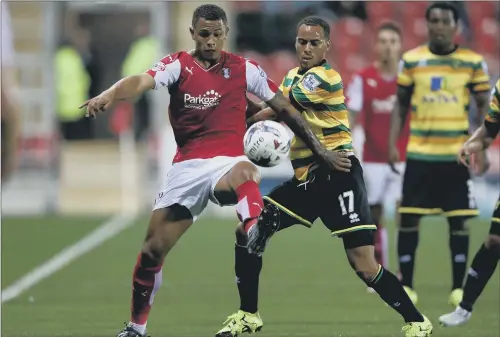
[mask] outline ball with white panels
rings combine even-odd
[[[250,126],[244,137],[244,147],[245,155],[255,164],[262,167],[274,167],[285,161],[289,155],[291,144],[291,138],[289,133],[286,128],[282,125],[279,122],[269,121],[260,121]]]

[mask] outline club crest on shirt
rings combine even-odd
[[[230,77],[231,72],[229,68],[223,68],[222,71],[223,76],[225,79],[229,79]]]
[[[318,80],[314,74],[307,74],[302,81],[303,86],[306,90],[311,91],[311,92],[315,90],[315,88],[319,86],[321,82]]]
[[[156,72],[160,72],[165,70],[166,68],[166,64],[160,61],[161,62],[157,62],[153,67],[152,70]]]

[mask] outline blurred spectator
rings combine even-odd
[[[18,142],[20,137],[20,106],[18,86],[16,79],[14,75],[15,69],[15,57],[12,31],[10,15],[7,3],[1,2],[1,100],[1,177],[3,181],[9,177],[16,167],[17,159]]]
[[[324,4],[326,8],[335,13],[338,18],[349,17],[354,17],[366,21],[368,18],[366,9],[366,5],[364,1],[325,1]]]
[[[86,65],[90,62],[92,56],[89,49],[90,37],[90,32],[85,29],[77,29],[64,41],[56,52],[55,61],[55,72],[57,96],[57,114],[60,124],[60,129],[62,137],[66,140],[75,140],[88,139],[92,138],[92,125],[90,120],[85,117],[85,110],[77,108],[89,98],[89,92],[91,81]]]
[[[459,11],[459,15],[463,29],[462,33],[461,33],[468,43],[472,42],[473,34],[473,29],[471,26],[468,14],[466,9],[466,5],[464,1],[451,1]]]
[[[149,22],[140,22],[135,29],[136,40],[132,43],[122,66],[122,77],[125,77],[138,74],[143,72],[150,68],[159,58],[159,47],[158,42],[150,33],[150,29]],[[134,126],[136,139],[138,139],[147,132],[150,126],[151,115],[150,106],[150,100],[148,95],[144,94],[135,102],[134,111]]]

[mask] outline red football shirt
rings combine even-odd
[[[147,72],[154,78],[156,85],[155,89],[167,86],[170,94],[169,115],[177,146],[177,151],[173,163],[191,159],[210,158],[218,156],[239,156],[244,154],[243,145],[243,138],[246,131],[246,123],[245,116],[247,104],[246,99],[247,92],[253,94],[263,101],[268,101],[273,98],[278,89],[274,83],[268,79],[266,73],[254,62],[228,52],[223,52],[218,63],[208,69],[202,68],[189,52],[179,52],[165,57]]]
[[[396,77],[388,79],[381,76],[377,68],[373,65],[362,70],[354,76],[350,83],[346,92],[347,100],[347,106],[350,111],[360,112],[360,118],[365,134],[365,140],[363,154],[363,161],[368,162],[387,163],[389,159],[388,148],[388,143],[391,120],[391,115],[396,99],[397,88]],[[406,147],[409,135],[409,117],[398,141],[398,147],[402,162],[406,157]]]

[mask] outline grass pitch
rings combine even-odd
[[[341,241],[330,237],[328,231],[318,222],[312,229],[298,226],[277,234],[266,251],[261,281],[260,312],[265,323],[264,330],[255,337],[381,337],[400,336],[401,318],[374,294],[367,294],[365,287],[347,264]],[[132,269],[145,232],[147,218],[141,218],[137,224],[6,304],[2,308],[2,337],[100,336],[114,337],[129,314]],[[203,218],[193,226],[165,261],[163,287],[157,294],[149,322],[148,333],[155,337],[212,337],[227,316],[237,310],[239,304],[233,268],[235,222]],[[438,326],[436,317],[452,310],[447,301],[451,284],[451,270],[446,221],[440,218],[429,218],[423,222],[418,253],[415,286],[419,295],[419,308],[436,324],[433,336],[464,337],[497,337],[500,330],[500,285],[498,269],[477,304],[471,322],[464,327],[444,329]],[[99,225],[105,219],[93,218],[4,218],[2,222],[2,288],[6,287],[66,246],[73,243]],[[477,220],[471,223],[472,235],[470,254],[470,261],[488,232],[489,222]],[[393,223],[388,225],[391,231],[391,271],[396,269]]]

